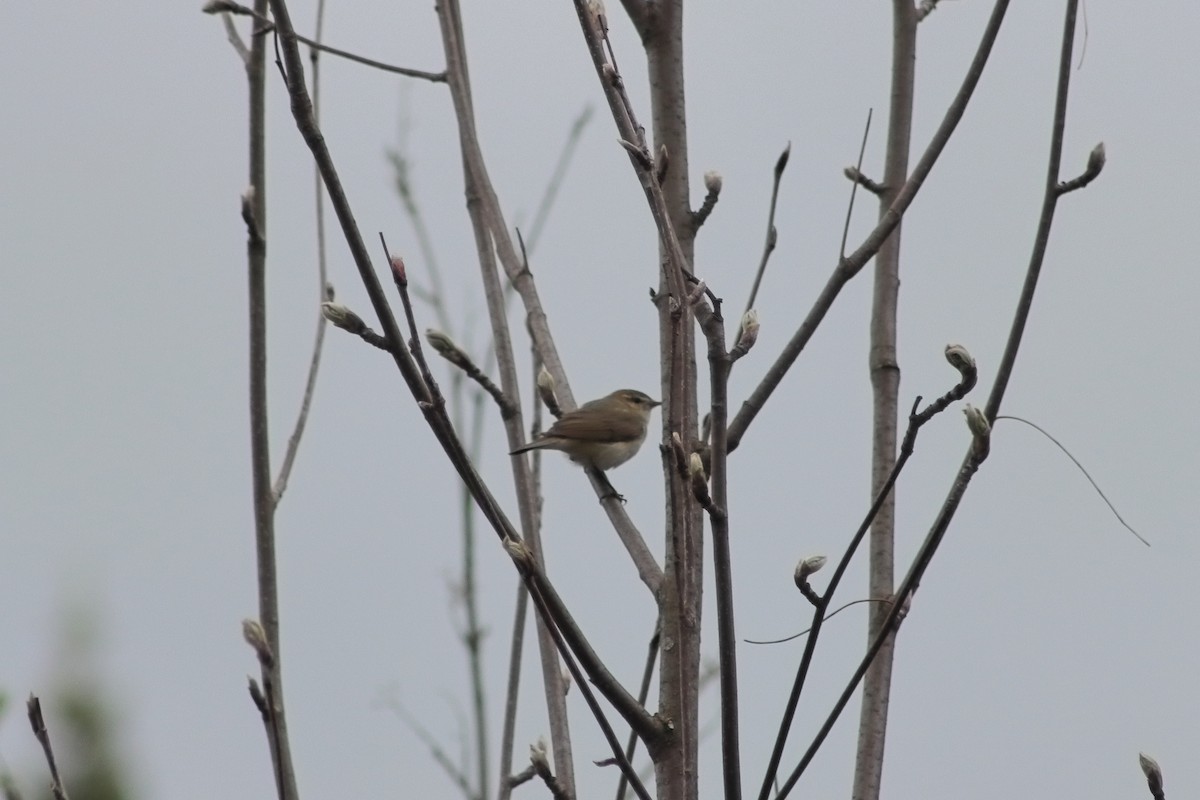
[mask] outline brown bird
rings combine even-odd
[[[564,452],[575,463],[602,471],[614,468],[626,462],[637,453],[646,437],[651,410],[661,404],[640,391],[629,389],[622,389],[563,414],[549,429],[534,440],[512,451],[510,456],[536,449],[550,449]]]

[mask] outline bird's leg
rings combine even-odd
[[[615,498],[622,504],[626,503],[624,496],[617,492],[605,472],[601,470],[595,470],[599,478],[603,483],[605,487],[605,491],[600,498],[601,503],[609,499]]]

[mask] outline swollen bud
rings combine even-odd
[[[1086,171],[1090,173],[1097,173],[1102,170],[1106,162],[1106,151],[1104,143],[1100,141],[1092,150],[1089,154]]]
[[[530,745],[530,762],[536,767],[540,767],[548,771],[549,769],[549,763],[547,755],[547,745],[544,737],[540,737],[534,744]]]
[[[735,348],[742,353],[748,352],[756,342],[760,326],[757,310],[751,309],[744,314],[741,321],[741,333],[738,341]]]
[[[525,544],[520,540],[509,538],[505,538],[504,543],[504,547],[516,565],[522,572],[526,572],[531,569],[534,563],[533,556]]]
[[[976,367],[975,361],[968,351],[964,346],[957,344],[948,344],[945,348],[944,354],[947,361],[957,370],[965,374],[968,370],[974,371]]]
[[[826,557],[822,555],[817,555],[805,558],[798,563],[794,573],[794,579],[798,587],[803,588],[807,585],[807,578],[824,567],[827,561]]]
[[[347,331],[358,336],[366,330],[366,325],[362,319],[345,305],[327,300],[320,305],[323,317],[336,327]]]
[[[700,476],[702,480],[705,477],[703,461],[701,457],[698,453],[691,453],[689,459],[688,470],[690,476]]]
[[[274,657],[266,637],[265,631],[260,623],[256,619],[248,618],[242,621],[243,639],[255,650],[257,658],[262,666],[268,669],[272,668],[274,661]]]
[[[456,366],[463,367],[471,363],[467,355],[448,335],[434,328],[426,328],[425,337],[430,346],[441,356]]]
[[[946,359],[960,374],[959,396],[961,397],[974,388],[977,380],[977,369],[975,360],[964,346],[957,344],[949,344],[945,347],[944,354]]]
[[[1154,798],[1161,798],[1165,797],[1163,789],[1163,777],[1161,769],[1155,759],[1143,753],[1139,753],[1139,764],[1147,780],[1148,786]]]
[[[718,195],[721,191],[723,183],[722,175],[718,172],[714,170],[708,171],[704,174],[703,179],[706,190],[711,194]]]
[[[970,404],[966,404],[963,410],[969,429],[976,438],[985,439],[990,436],[990,424],[983,410],[976,408]]]

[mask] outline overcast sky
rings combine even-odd
[[[264,736],[244,683],[256,667],[239,622],[257,612],[248,453],[244,234],[237,201],[246,184],[244,74],[219,21],[192,4],[139,1],[77,9],[46,2],[0,6],[0,249],[7,300],[0,322],[0,691],[49,693],[67,611],[83,606],[95,621],[102,659],[92,672],[121,708],[121,739],[143,798],[267,797],[274,790]],[[1200,796],[1197,605],[1198,299],[1200,8],[1185,0],[1149,4],[1085,3],[1066,134],[1064,178],[1080,172],[1093,145],[1105,141],[1109,163],[1094,185],[1062,199],[1027,335],[1003,411],[1035,420],[1066,444],[1153,548],[1137,543],[1060,451],[1028,427],[1004,421],[899,635],[884,797],[1146,797],[1137,752],[1159,759],[1172,797]],[[456,479],[389,360],[356,339],[331,330],[307,435],[278,518],[285,688],[300,788],[304,797],[458,796],[418,738],[380,699],[399,702],[457,757],[468,702],[455,589],[459,551]],[[692,3],[686,13],[687,86],[694,204],[706,169],[724,174],[722,199],[698,238],[696,273],[740,310],[762,247],[772,163],[789,140],[794,150],[778,203],[779,242],[759,301],[762,335],[733,377],[732,401],[739,405],[798,324],[835,263],[849,188],[840,170],[855,160],[868,108],[876,113],[863,171],[881,174],[890,62],[887,3]],[[573,120],[595,108],[531,264],[578,399],[626,386],[657,393],[654,227],[596,82],[569,2],[468,2],[464,15],[481,139],[508,221],[528,226]],[[961,342],[978,358],[982,384],[970,400],[984,404],[1029,255],[1045,173],[1062,3],[1014,3],[964,121],[905,220],[899,331],[903,405],[954,384],[942,347]],[[839,554],[869,502],[868,272],[851,284],[730,461],[738,636],[769,639],[805,628],[811,611],[791,584],[797,558]],[[324,130],[368,242],[383,230],[418,284],[429,274],[392,186],[386,150],[403,145],[445,278],[456,336],[480,353],[486,326],[448,90],[327,57],[323,59]],[[555,455],[545,461],[545,534],[550,576],[617,676],[634,685],[653,623],[651,602],[580,472]],[[311,346],[317,304],[311,166],[276,74],[269,75],[270,412],[276,465],[293,422]],[[443,67],[433,3],[329,3],[328,42],[380,60],[436,71]],[[947,0],[920,28],[914,160],[956,91],[992,4]],[[957,407],[926,428],[898,488],[898,553],[909,559],[924,535],[969,442]],[[739,646],[745,783],[756,790],[802,645]],[[862,653],[865,615],[860,605],[828,625],[784,766],[790,770]],[[495,757],[515,583],[512,566],[485,530],[479,560]],[[651,446],[612,477],[660,557],[663,488]],[[815,797],[848,795],[858,708],[850,708],[799,787]],[[570,697],[581,795],[608,796],[615,773],[590,764],[608,754],[576,691]],[[45,775],[18,702],[0,722],[0,756],[24,778]],[[650,119],[638,41],[612,2],[614,47],[643,120]],[[499,418],[490,414],[480,469],[512,515],[516,509]],[[342,300],[369,317],[365,295],[339,236],[331,230],[330,278]],[[531,649],[518,728],[517,759],[546,728]],[[705,740],[704,796],[720,792],[716,732]],[[850,246],[869,231],[877,210],[861,193]],[[866,594],[861,564],[839,591],[846,601]],[[292,4],[300,30],[312,31],[315,2]],[[715,657],[715,616],[708,593],[704,653]],[[708,692],[703,720],[716,727],[716,691]]]

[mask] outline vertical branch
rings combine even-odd
[[[498,800],[507,800],[511,797],[513,785],[509,778],[509,772],[512,766],[512,759],[524,637],[529,596],[524,584],[518,583],[511,641],[500,756],[500,779]],[[538,376],[542,366],[537,354],[536,347],[532,347],[534,397],[538,394],[537,386]],[[540,486],[540,456],[535,452],[532,461],[533,479],[536,486]],[[541,429],[541,403],[535,403],[532,416],[534,430]],[[639,700],[644,705],[644,697]]]
[[[994,420],[997,414],[1017,357],[1044,259],[1058,199],[1061,194],[1059,182],[1070,80],[1070,64],[1072,57],[1078,0],[1067,0],[1061,48],[1052,134],[1043,202],[1033,248],[1015,315],[992,389],[985,408],[987,420]]]
[[[900,378],[896,341],[902,220],[881,246],[875,260],[873,303],[870,325],[869,370],[873,396],[873,445],[871,475],[871,496],[880,496],[896,459],[898,399]],[[911,0],[893,0],[893,39],[891,92],[883,187],[879,195],[879,217],[884,218],[907,179],[911,135],[915,73],[917,17]],[[864,681],[853,792],[853,800],[879,800],[892,672],[894,640],[888,639],[872,663]],[[887,493],[869,532],[869,598],[882,599],[891,596],[894,580],[894,542],[895,492]],[[870,604],[868,627],[868,643],[878,635],[889,608],[885,604]]]
[[[469,490],[461,486],[461,500],[463,555],[462,591],[466,618],[464,637],[468,655],[471,685],[473,721],[475,740],[478,788],[478,797],[482,800],[489,798],[488,764],[489,760],[488,729],[482,644],[483,634],[479,619],[475,558],[476,552],[475,508]],[[488,398],[481,389],[471,391],[472,411],[470,453],[473,461],[478,461],[482,453],[482,437]],[[464,385],[461,379],[456,384],[455,405],[461,411],[465,394]]]
[[[661,609],[664,638],[676,644],[663,656],[660,674],[660,713],[675,722],[677,741],[656,764],[661,798],[695,797],[698,791],[698,707],[700,623],[702,611],[703,539],[702,511],[668,457],[664,459],[664,479],[667,484],[665,581]],[[691,273],[694,262],[695,220],[690,207],[689,169],[683,51],[683,0],[665,0],[646,7],[642,30],[650,89],[653,154],[670,164],[658,181],[682,259],[679,268]],[[661,387],[666,403],[663,440],[666,444],[676,432],[687,444],[698,439],[697,382],[693,311],[681,296],[659,305]],[[660,262],[671,261],[671,243],[660,236]],[[660,275],[659,296],[668,298],[671,280],[669,273]]]
[[[262,683],[267,689],[269,723],[266,727],[275,775],[278,795],[281,800],[293,800],[298,797],[286,727],[281,676],[281,657],[274,529],[275,497],[271,477],[267,404],[266,293],[265,82],[265,60],[268,37],[254,35],[246,68],[249,93],[249,190],[243,200],[243,215],[248,227],[249,401],[252,475],[260,622],[275,658],[261,665]],[[267,0],[255,0],[255,12],[266,15]]]
[[[720,663],[721,734],[725,800],[741,800],[741,789],[736,648],[737,642],[734,623],[733,586],[729,530],[727,463],[728,382],[733,360],[726,349],[720,301],[714,297],[712,313],[704,307],[696,313],[707,340],[710,372],[711,412],[711,439],[710,462],[711,503],[706,503],[712,530],[713,557],[718,623],[718,644]],[[757,323],[749,312],[743,321],[739,352],[747,352],[757,334]],[[694,484],[694,491],[704,488]]]
[[[675,435],[689,444],[697,440],[696,371],[693,335],[694,317],[686,298],[685,274],[691,273],[694,253],[695,221],[688,199],[686,118],[683,94],[682,0],[664,0],[637,13],[635,22],[646,50],[650,80],[655,143],[653,156],[635,116],[614,60],[603,10],[598,4],[575,0],[575,6],[588,49],[620,136],[643,189],[659,234],[659,286],[656,298],[659,316],[661,390],[664,397],[663,445],[668,448]],[[670,721],[672,737],[652,749],[660,800],[681,800],[697,796],[699,656],[703,560],[701,508],[695,501],[687,483],[666,453],[663,462],[666,503],[664,579],[657,594],[664,645],[660,674],[660,717]]]
[[[814,302],[806,317],[758,385],[744,402],[729,426],[730,450],[735,449],[751,423],[809,341],[842,289],[877,252],[914,200],[964,114],[986,66],[1009,5],[1009,0],[995,0],[991,14],[961,85],[934,134],[889,208],[875,227],[850,255],[842,257]]]
[[[316,333],[299,411],[286,447],[279,472],[275,480],[273,492],[274,502],[278,504],[287,486],[311,408],[320,366],[326,329],[326,320],[321,310],[320,303],[334,300],[332,288],[328,281],[326,235],[324,208],[324,191],[319,170],[314,163],[315,222],[317,242],[318,304]],[[318,3],[314,43],[311,48],[313,114],[319,122],[320,97],[319,66],[320,43],[322,36],[325,6],[324,0]]]
[[[516,404],[514,413],[506,416],[505,424],[510,450],[523,443],[524,431],[519,404],[520,392],[496,253],[494,215],[487,212],[485,179],[477,166],[481,159],[478,150],[460,10],[457,0],[441,0],[437,6],[447,66],[447,77],[460,135],[468,213],[471,220],[490,319],[492,337],[503,391]],[[575,794],[574,768],[565,698],[566,690],[561,664],[549,627],[539,615],[538,638],[554,761],[554,772],[560,784],[571,795]],[[514,457],[510,461],[517,493],[518,507],[525,541],[539,566],[543,563],[536,507],[537,494],[525,457]]]

